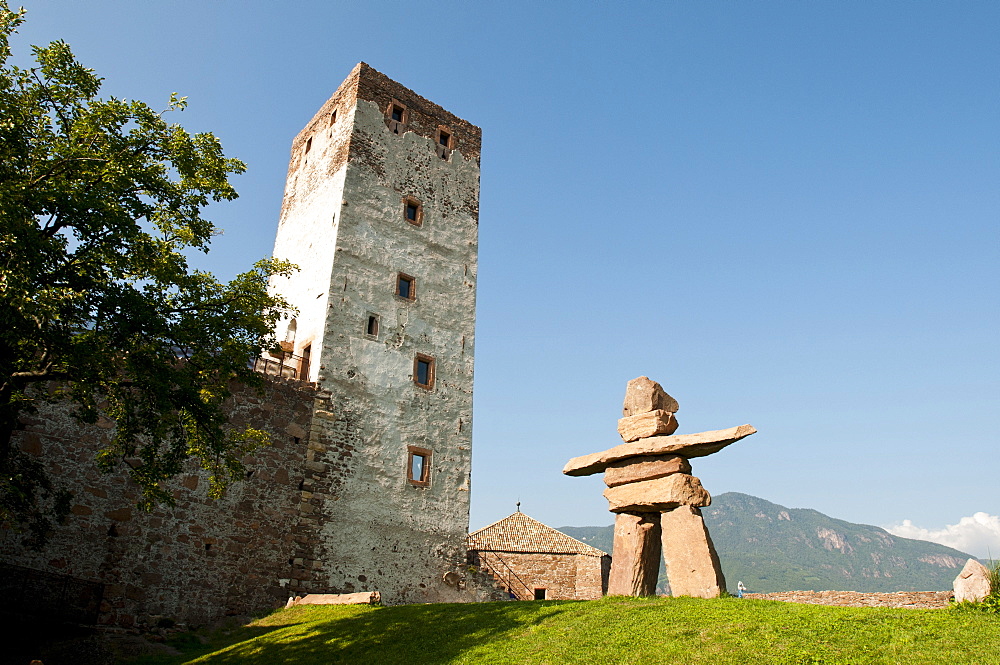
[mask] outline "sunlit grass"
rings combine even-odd
[[[607,598],[588,602],[557,601],[403,606],[385,608],[361,606],[303,606],[282,610],[234,631],[209,635],[207,644],[185,636],[174,641],[182,657],[147,659],[144,663],[272,664],[392,663],[535,663],[539,664],[748,663],[1000,663],[1000,616],[939,610],[834,607],[724,598],[715,600]]]

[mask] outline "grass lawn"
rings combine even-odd
[[[389,607],[345,606],[302,606],[275,612],[244,627],[200,636],[180,634],[171,643],[183,652],[182,656],[149,658],[139,662],[149,665],[191,663],[268,665],[282,663],[301,665],[344,663],[388,665],[395,663],[536,663],[540,664],[741,663],[1000,663],[1000,616],[971,612],[832,607],[759,600],[670,598],[638,599],[616,597],[595,601],[546,601],[473,604],[438,604]]]

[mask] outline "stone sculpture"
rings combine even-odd
[[[623,444],[602,452],[571,459],[562,470],[565,475],[582,476],[604,472],[610,511],[616,513],[612,562],[608,588],[608,595],[654,596],[661,550],[665,561],[672,594],[706,598],[717,597],[726,587],[717,555],[699,509],[710,505],[711,497],[691,471],[690,458],[709,455],[757,431],[750,425],[686,435],[673,435],[678,426],[675,415],[679,408],[677,401],[668,395],[658,383],[643,376],[629,382],[618,428]]]

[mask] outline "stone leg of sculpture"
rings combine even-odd
[[[616,514],[612,563],[608,586],[608,595],[644,596],[654,596],[660,563],[660,515],[656,513],[643,513],[639,514],[620,513]]]
[[[663,554],[672,595],[706,598],[718,597],[725,588],[725,582],[717,554],[699,509],[693,506],[682,505],[661,515],[662,542]]]

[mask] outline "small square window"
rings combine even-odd
[[[431,463],[432,451],[428,449],[412,446],[408,446],[407,471],[407,478],[410,484],[418,486],[429,486],[430,468]]]
[[[415,284],[415,278],[411,276],[401,273],[397,274],[396,289],[396,295],[407,300],[415,300],[416,295]]]
[[[432,389],[435,381],[435,363],[434,358],[423,354],[417,354],[414,361],[413,380],[419,386],[426,389]]]
[[[542,588],[535,588],[534,591],[534,600],[546,600],[546,589]]]
[[[379,328],[379,316],[376,314],[368,313],[365,330],[365,334],[369,337],[374,338],[378,338]]]
[[[436,154],[442,159],[449,161],[452,148],[452,135],[450,131],[443,127],[439,127],[437,131],[437,144],[435,147]]]
[[[408,197],[403,200],[404,210],[404,219],[414,225],[421,226],[423,217],[422,205],[419,201],[411,197]]]
[[[407,107],[396,99],[393,99],[385,110],[385,121],[388,128],[395,134],[400,135],[405,132],[405,127],[408,122],[409,114]]]

